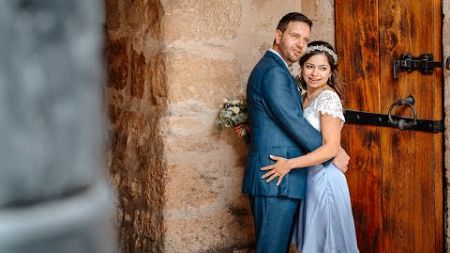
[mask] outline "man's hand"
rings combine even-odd
[[[234,127],[233,128],[237,136],[241,138],[245,135],[250,133],[250,127],[249,125],[245,123],[240,123],[242,124],[237,125]]]
[[[336,156],[333,160],[332,163],[339,169],[344,173],[348,170],[348,166],[350,158],[348,154],[346,152],[341,146]]]
[[[272,155],[269,157],[277,163],[260,168],[262,169],[260,170],[267,171],[261,178],[266,179],[267,184],[268,183],[277,177],[278,177],[278,179],[276,184],[278,187],[281,183],[285,175],[286,175],[291,171],[292,167],[289,159]]]

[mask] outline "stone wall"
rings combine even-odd
[[[286,12],[300,10],[301,0],[272,1],[268,0],[249,1],[245,0],[152,0],[144,1],[122,0],[106,0],[106,57],[109,80],[105,88],[106,107],[109,112],[109,132],[110,136],[109,161],[113,182],[118,192],[118,234],[123,253],[142,252],[244,252],[253,242],[253,227],[247,198],[240,193],[243,170],[246,154],[246,146],[230,129],[220,130],[213,125],[220,105],[225,97],[243,95],[250,70],[272,43],[276,24]]]
[[[162,4],[159,0],[144,1],[122,0],[107,0],[106,5],[106,50],[107,72],[109,79],[105,88],[105,101],[109,116],[109,123],[108,127],[110,140],[108,160],[113,182],[117,189],[118,195],[118,206],[117,219],[119,228],[118,236],[121,246],[122,252],[163,252],[165,231],[163,223],[163,210],[166,202],[164,196],[167,168],[164,156],[164,140],[162,139],[160,119],[167,110],[167,94],[165,60],[166,56],[163,50],[162,30],[163,9]]]
[[[302,12],[306,15],[312,20],[314,24],[312,30],[312,39],[317,40],[323,40],[328,42],[334,46],[335,44],[335,29],[334,6],[334,0],[311,0],[307,1],[302,1]]]

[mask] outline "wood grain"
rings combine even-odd
[[[444,247],[443,220],[443,133],[437,134],[413,131],[404,131],[392,128],[354,125],[346,124],[343,134],[344,146],[352,158],[347,175],[350,189],[360,252],[442,252]],[[411,53],[414,57],[426,53],[433,53],[435,61],[442,60],[441,49],[441,0],[404,0],[400,1],[384,0],[367,1],[345,0],[335,0],[336,14],[336,45],[340,61],[339,69],[341,78],[347,83],[344,99],[345,108],[386,114],[391,104],[398,99],[413,95],[416,101],[415,106],[419,118],[424,119],[442,120],[443,97],[443,83],[441,70],[437,70],[431,75],[424,75],[419,72],[401,72],[398,79],[394,79],[392,73],[392,61],[404,53]],[[395,111],[397,115],[412,116],[411,111],[405,107]]]
[[[380,69],[379,56],[377,1],[340,0],[336,0],[336,43],[339,59],[339,71],[341,79],[346,83],[346,89],[344,93],[344,107],[352,109],[373,112],[378,112],[380,108],[380,85],[379,73]],[[343,146],[352,157],[347,174],[348,181],[350,189],[358,243],[361,252],[373,253],[380,252],[383,238],[381,234],[382,226],[381,206],[382,202],[381,186],[382,172],[381,168],[380,129],[376,127],[349,125],[345,125],[343,132]]]

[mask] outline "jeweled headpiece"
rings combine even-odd
[[[316,45],[312,46],[308,46],[305,51],[305,54],[307,54],[314,51],[326,52],[328,54],[333,58],[334,64],[335,65],[337,64],[338,60],[337,54],[331,49],[322,45]]]

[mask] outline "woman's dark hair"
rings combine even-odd
[[[311,28],[313,24],[311,20],[303,14],[301,13],[295,12],[291,12],[282,17],[277,26],[277,29],[283,32],[285,32],[289,23],[292,22],[301,22],[305,23]]]
[[[341,97],[344,88],[344,84],[339,80],[337,70],[337,55],[333,47],[328,43],[324,41],[313,41],[309,43],[305,53],[299,60],[299,64],[302,68],[307,60],[313,56],[319,54],[323,54],[326,56],[331,69],[331,76],[328,80],[327,84]],[[306,84],[302,77],[299,81],[300,81],[301,88],[306,89]],[[334,53],[334,56],[325,50],[320,50],[320,47],[324,47],[332,51],[331,53]],[[308,48],[316,48],[319,47],[319,49],[308,50]]]

